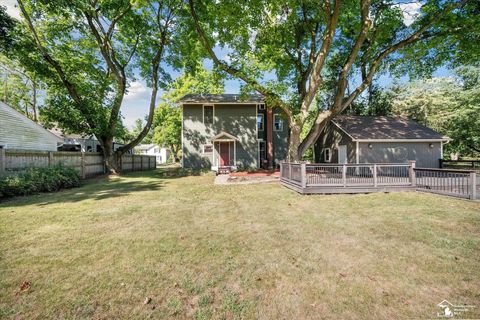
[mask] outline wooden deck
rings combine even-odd
[[[478,195],[478,188],[474,172],[462,170],[428,169],[415,168],[415,164],[413,161],[406,164],[346,164],[342,165],[332,164],[281,163],[280,180],[284,186],[303,194],[316,194],[365,193],[380,192],[417,191],[429,192],[470,199],[475,199]]]

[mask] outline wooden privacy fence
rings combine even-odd
[[[6,175],[13,174],[32,167],[47,167],[61,164],[67,167],[74,168],[78,170],[82,178],[91,177],[107,173],[102,153],[59,152],[31,151],[4,149],[0,149],[0,175]],[[151,170],[156,168],[156,161],[155,156],[141,155],[133,155],[127,154],[122,156],[120,163],[122,171],[132,171]]]
[[[441,159],[439,160],[440,168],[450,169],[471,170],[476,171],[479,175],[480,173],[480,160],[449,160]]]
[[[424,191],[472,199],[476,198],[476,174],[472,171],[437,169],[427,169],[415,168],[415,161],[403,164],[386,164],[382,163],[372,164],[322,164],[290,163],[284,162],[280,164],[280,180],[283,185],[301,193],[349,193],[384,192],[412,190]]]

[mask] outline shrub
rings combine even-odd
[[[30,168],[16,175],[0,178],[0,197],[8,197],[20,195],[28,195],[43,192],[52,192],[62,189],[75,187],[80,185],[80,175],[75,169],[65,167],[61,165],[51,167],[45,168]]]

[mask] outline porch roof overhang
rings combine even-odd
[[[240,140],[236,137],[226,132],[222,132],[211,138],[212,143],[213,142],[218,141],[238,141]]]

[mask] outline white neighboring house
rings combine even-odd
[[[2,102],[0,102],[0,149],[15,149],[26,150],[49,151],[57,151],[57,145],[61,144],[64,141],[59,137],[50,132],[40,125],[14,109]]]
[[[156,162],[157,164],[161,164],[166,163],[170,156],[170,152],[167,148],[161,147],[155,144],[141,144],[136,147],[135,148],[135,153],[137,154],[148,155],[154,155],[156,158]]]

